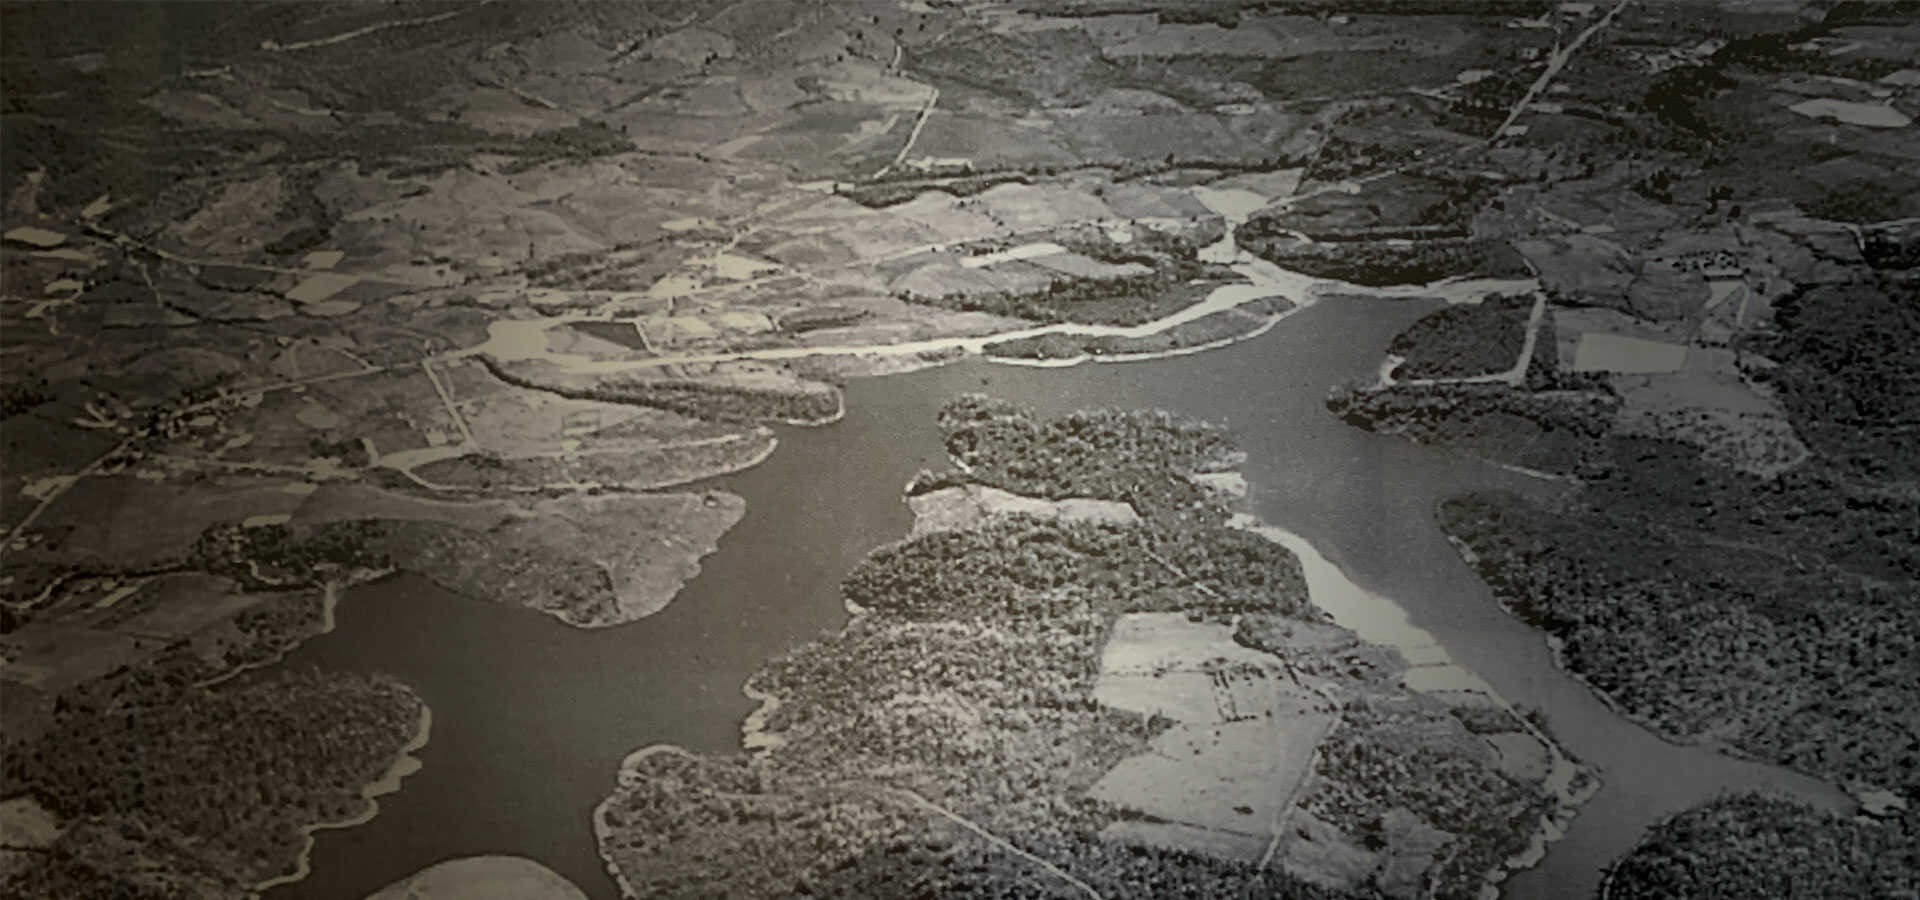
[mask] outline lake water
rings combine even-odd
[[[1541,635],[1506,616],[1433,524],[1432,509],[1445,496],[1485,486],[1540,493],[1559,488],[1468,459],[1345,426],[1323,408],[1326,390],[1342,380],[1371,377],[1391,336],[1435,305],[1432,301],[1341,300],[1301,311],[1258,339],[1208,353],[1144,363],[1039,370],[970,361],[922,372],[856,381],[848,389],[846,418],[820,429],[782,429],[780,450],[755,469],[710,482],[748,498],[748,513],[669,608],[641,622],[610,629],[578,631],[539,613],[460,599],[418,578],[401,576],[356,589],[339,605],[337,630],[298,649],[290,664],[392,673],[416,688],[435,712],[431,743],[419,755],[425,764],[366,826],[318,834],[310,879],[269,893],[272,900],[357,898],[435,862],[457,856],[503,852],[535,858],[598,898],[618,896],[595,851],[589,812],[612,790],[619,761],[634,748],[663,742],[711,752],[738,749],[740,723],[751,708],[739,686],[765,659],[842,624],[837,582],[868,550],[904,535],[911,522],[900,489],[917,469],[945,465],[933,416],[944,400],[981,390],[1054,414],[1088,406],[1156,406],[1227,424],[1246,452],[1252,512],[1309,540],[1361,586],[1396,600],[1463,665],[1481,675],[1513,703],[1546,710],[1551,729],[1570,753],[1598,767],[1604,785],[1539,867],[1513,879],[1508,897],[1587,897],[1605,863],[1630,847],[1649,822],[1728,789],[1770,787],[1833,806],[1845,802],[1833,788],[1783,770],[1668,744],[1617,716],[1575,680],[1555,668]]]

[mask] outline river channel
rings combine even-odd
[[[431,742],[419,755],[424,764],[365,826],[318,833],[311,878],[270,892],[271,900],[354,900],[443,858],[493,853],[530,856],[600,899],[618,895],[595,851],[589,813],[612,789],[619,761],[635,748],[664,742],[704,751],[733,751],[750,706],[739,687],[764,660],[843,622],[837,582],[869,549],[904,535],[911,522],[900,489],[917,469],[945,464],[933,417],[942,403],[961,392],[984,391],[1052,414],[1088,406],[1158,407],[1227,424],[1247,455],[1250,512],[1307,539],[1362,587],[1393,599],[1461,665],[1477,673],[1513,703],[1541,709],[1565,750],[1597,768],[1604,784],[1538,866],[1508,882],[1507,897],[1589,897],[1606,862],[1628,849],[1652,821],[1728,789],[1769,788],[1830,806],[1844,803],[1836,789],[1785,770],[1667,743],[1612,712],[1584,686],[1555,667],[1542,635],[1507,616],[1433,523],[1432,510],[1447,495],[1485,487],[1539,493],[1563,488],[1462,457],[1349,427],[1327,412],[1322,401],[1331,385],[1372,374],[1391,335],[1436,306],[1435,301],[1329,298],[1254,339],[1210,352],[1147,362],[1048,369],[997,365],[975,359],[921,372],[857,380],[848,387],[845,419],[817,429],[782,429],[778,451],[756,468],[699,485],[744,495],[748,513],[667,609],[643,621],[609,629],[579,630],[538,613],[458,598],[417,577],[401,576],[356,588],[340,604],[336,631],[307,643],[290,658],[290,665],[390,673],[416,688],[435,713]]]

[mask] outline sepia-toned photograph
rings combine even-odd
[[[0,0],[0,897],[43,900],[1920,900],[1920,1],[1865,0]]]

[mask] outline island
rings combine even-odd
[[[763,706],[749,720],[741,754],[699,754],[666,744],[640,749],[625,761],[617,790],[594,815],[603,854],[627,896],[862,896],[904,890],[938,895],[1155,897],[1240,895],[1474,897],[1532,858],[1593,782],[1529,717],[1468,677],[1416,688],[1401,650],[1365,641],[1318,605],[1300,560],[1281,538],[1230,508],[1237,453],[1224,429],[1154,411],[1093,410],[1052,419],[976,394],[949,403],[939,418],[954,469],[924,472],[907,488],[914,534],[874,551],[843,582],[851,621],[841,630],[771,661],[747,685]]]

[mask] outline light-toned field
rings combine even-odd
[[[1808,459],[1809,451],[1796,434],[1784,409],[1768,387],[1750,381],[1734,351],[1710,347],[1689,347],[1683,364],[1670,372],[1646,375],[1619,375],[1611,380],[1622,400],[1615,424],[1619,433],[1673,439],[1697,446],[1707,461],[1763,477],[1773,477]]]
[[[6,231],[4,235],[5,240],[40,248],[49,248],[58,247],[66,242],[66,235],[60,232],[35,226],[17,226]]]
[[[1666,374],[1678,371],[1685,362],[1689,348],[1682,345],[1602,332],[1586,332],[1580,339],[1575,351],[1571,368],[1574,372],[1604,372],[1614,374]]]
[[[1789,107],[1792,111],[1811,118],[1835,120],[1848,125],[1876,128],[1903,128],[1911,125],[1913,120],[1906,114],[1885,103],[1866,103],[1826,98],[1803,100]]]
[[[1288,809],[1297,789],[1311,769],[1314,749],[1334,717],[1314,712],[1285,720],[1259,720],[1209,725],[1179,725],[1154,740],[1151,752],[1122,761],[1093,787],[1088,796],[1156,819],[1218,832],[1247,835],[1269,835],[1277,818]]]
[[[44,808],[32,797],[16,797],[0,803],[0,843],[9,848],[38,848],[50,845],[61,830],[58,818]]]
[[[586,895],[575,885],[540,864],[524,858],[507,856],[483,856],[457,859],[436,864],[369,895],[367,900],[585,900]]]
[[[913,536],[942,531],[968,530],[981,527],[996,518],[1016,515],[1076,522],[1127,524],[1137,521],[1139,517],[1131,506],[1120,502],[1087,498],[1071,498],[1051,501],[1017,495],[996,488],[964,484],[908,497],[907,503],[914,516]]]
[[[1138,613],[1123,616],[1115,623],[1101,659],[1101,672],[1118,674],[1151,674],[1157,672],[1200,671],[1209,663],[1235,663],[1264,668],[1274,661],[1269,654],[1244,647],[1233,639],[1233,625],[1220,622],[1191,622],[1181,613]],[[1148,712],[1124,703],[1113,703],[1119,708]]]
[[[1338,717],[1313,685],[1286,671],[1277,657],[1236,643],[1231,623],[1190,621],[1182,614],[1125,614],[1115,623],[1102,657],[1093,697],[1103,705],[1178,722],[1153,740],[1148,752],[1121,761],[1090,790],[1090,797],[1150,817],[1151,823],[1108,829],[1108,838],[1244,858],[1252,844],[1245,838],[1270,836],[1294,801],[1313,764],[1315,748]]]

